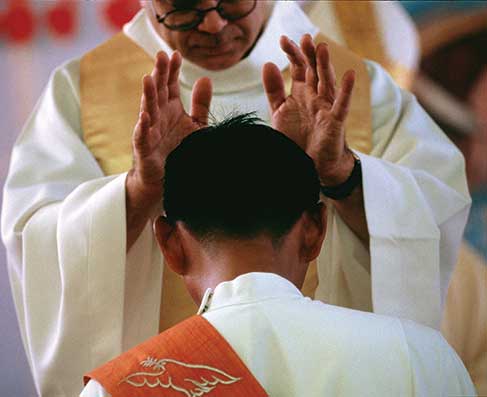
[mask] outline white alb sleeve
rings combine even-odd
[[[401,321],[404,334],[406,340],[411,372],[411,378],[416,396],[477,396],[477,392],[468,372],[461,360],[455,351],[438,331],[422,326],[410,321]]]

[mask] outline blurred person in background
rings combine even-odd
[[[466,171],[473,202],[464,240],[460,248],[459,260],[452,276],[447,297],[445,314],[442,325],[442,332],[464,361],[480,395],[487,395],[487,155],[487,54],[484,49],[487,39],[487,7],[478,2],[473,9],[467,5],[449,9],[438,7],[418,18],[422,51],[416,79],[413,88],[419,100],[455,144],[460,148],[466,159]]]
[[[8,250],[9,272],[24,345],[39,394],[72,395],[78,391],[81,374],[194,313],[195,308],[180,279],[163,270],[162,259],[152,234],[151,221],[163,195],[140,180],[140,160],[147,154],[132,136],[135,125],[148,122],[139,116],[142,75],[151,73],[157,51],[164,51],[153,73],[162,73],[168,62],[181,73],[176,81],[173,72],[170,93],[180,95],[191,122],[205,122],[196,116],[210,105],[208,95],[213,85],[214,95],[210,110],[217,119],[233,108],[243,111],[257,109],[263,119],[272,122],[261,80],[262,66],[272,60],[278,69],[267,69],[268,76],[283,71],[287,90],[293,79],[302,79],[305,62],[294,53],[295,46],[290,40],[278,41],[282,33],[299,42],[304,33],[310,33],[316,42],[328,42],[329,57],[336,71],[327,75],[329,85],[353,68],[355,85],[345,135],[336,134],[325,162],[325,177],[321,180],[328,198],[328,232],[322,256],[311,266],[302,290],[328,303],[410,319],[439,328],[444,299],[470,204],[462,157],[407,91],[402,91],[377,63],[366,61],[332,42],[325,34],[346,36],[347,28],[354,26],[353,14],[363,21],[380,14],[379,25],[385,24],[381,5],[371,3],[359,13],[353,3],[309,2],[300,7],[296,2],[260,2],[194,1],[188,11],[186,2],[154,1],[143,3],[143,10],[112,39],[90,52],[57,68],[13,150],[2,215],[2,236]],[[152,93],[145,77],[142,104]],[[308,41],[305,47],[311,51],[315,46]]]

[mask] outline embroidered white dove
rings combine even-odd
[[[234,377],[219,369],[205,365],[191,364],[185,363],[172,359],[158,359],[149,357],[139,364],[143,367],[153,371],[143,371],[132,373],[120,381],[119,384],[125,383],[138,388],[146,386],[150,388],[155,388],[159,387],[174,390],[188,397],[199,397],[212,391],[220,384],[225,385],[229,385],[242,379]],[[179,370],[177,377],[171,369],[177,366],[188,368],[188,376],[184,375],[184,371]],[[194,369],[198,369],[198,379],[192,379],[190,376],[194,374]]]

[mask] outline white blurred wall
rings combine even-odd
[[[52,70],[58,65],[68,59],[76,57],[105,40],[111,33],[101,17],[100,8],[104,0],[95,1],[77,1],[79,8],[79,30],[75,35],[66,39],[57,39],[48,34],[46,27],[41,27],[31,43],[14,46],[0,35],[0,185],[3,189],[9,161],[11,148],[31,110],[42,92]],[[0,397],[30,397],[36,395],[20,337],[8,279],[4,246],[0,242]],[[54,5],[55,1],[49,0],[35,0],[31,2],[34,6],[37,14],[41,14],[44,8]],[[5,8],[6,0],[0,0],[0,11]],[[0,204],[2,200],[2,192],[0,192]]]

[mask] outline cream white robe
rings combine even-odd
[[[208,309],[203,315],[230,344],[238,355],[270,396],[288,397],[301,396],[328,396],[339,397],[362,396],[378,397],[401,396],[405,397],[422,396],[476,396],[475,388],[461,360],[439,332],[411,321],[352,310],[329,305],[303,297],[299,290],[289,281],[273,273],[249,273],[218,285],[208,302],[202,302],[202,308],[208,303]],[[108,397],[109,395],[97,381],[90,381],[80,397]]]
[[[41,98],[15,144],[4,195],[2,214],[2,238],[7,247],[9,275],[23,340],[37,389],[41,395],[71,396],[79,391],[82,374],[158,332],[162,271],[162,261],[149,225],[126,256],[124,175],[105,177],[83,142],[79,110],[79,58],[63,65],[54,72]],[[369,156],[361,154],[365,205],[370,236],[370,254],[330,206],[328,232],[318,266],[320,283],[315,296],[329,303],[412,319],[434,327],[439,327],[441,307],[466,219],[470,201],[466,185],[463,157],[424,112],[411,94],[400,90],[376,63],[367,62],[370,75],[373,124],[373,151]],[[189,90],[197,76],[208,75],[213,79],[215,91],[212,111],[218,118],[233,108],[242,111],[255,110],[268,120],[267,106],[260,79],[261,67],[265,61],[273,61],[283,70],[288,64],[287,58],[277,49],[279,35],[285,33],[297,41],[304,32],[316,34],[317,30],[301,10],[290,1],[277,6],[260,40],[248,58],[226,71],[211,74],[186,61],[182,67],[181,86],[184,102],[188,104]],[[126,34],[152,55],[159,49],[169,50],[141,12],[124,29]]]

